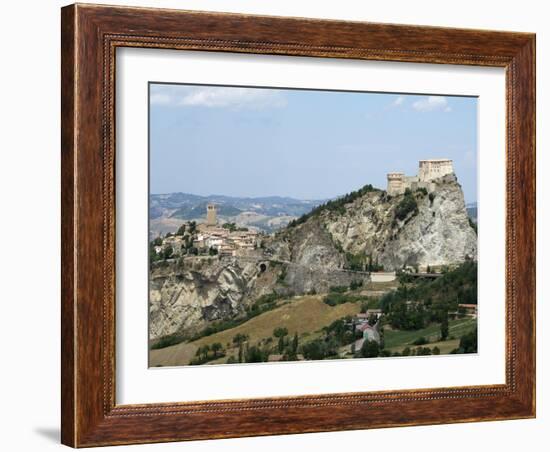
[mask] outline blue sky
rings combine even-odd
[[[477,200],[477,102],[475,98],[376,93],[150,84],[150,193],[184,192],[202,195],[217,194],[254,197],[275,195],[306,199],[322,199],[335,197],[369,184],[385,189],[387,171],[402,171],[409,175],[417,174],[418,159],[451,158],[454,162],[455,171],[464,190],[466,203]]]

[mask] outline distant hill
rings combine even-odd
[[[206,208],[208,202],[202,202],[195,205],[187,205],[182,207],[178,209],[170,215],[170,217],[188,220],[204,217],[205,216]],[[232,217],[240,214],[242,211],[230,204],[222,204],[218,206],[217,212],[219,216],[228,217]]]
[[[203,196],[185,193],[172,193],[168,194],[156,194],[150,195],[149,217],[151,221],[152,234],[174,232],[183,220],[204,220],[206,213],[206,204],[211,203],[217,204],[218,216],[221,221],[230,221],[245,226],[251,226],[269,233],[283,227],[291,221],[309,212],[326,200],[303,200],[287,197],[274,196],[253,198],[249,197],[235,197],[220,195]]]
[[[472,202],[474,203],[470,203],[466,204],[466,209],[469,217],[476,223],[477,223],[478,210],[477,203],[478,202]]]

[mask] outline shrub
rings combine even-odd
[[[420,193],[425,196],[428,194],[427,189],[425,187],[421,187],[416,190],[419,194]]]
[[[339,293],[343,293],[347,291],[349,287],[345,286],[331,286],[329,289],[330,292]]]
[[[176,334],[166,336],[162,337],[155,342],[150,348],[153,350],[156,349],[160,349],[164,348],[181,343],[184,339],[184,337],[180,335]]]
[[[378,357],[380,353],[380,349],[379,345],[376,341],[370,340],[365,340],[361,348],[360,353],[361,357],[366,358]]]
[[[418,207],[416,199],[411,195],[409,190],[403,198],[396,207],[395,212],[395,218],[399,220],[404,220],[411,212],[418,213]]]
[[[303,215],[297,219],[291,221],[288,225],[289,228],[295,227],[303,223],[312,217],[316,216],[325,211],[332,212],[336,212],[339,214],[345,214],[345,205],[349,204],[368,193],[381,190],[374,188],[370,183],[358,190],[354,191],[334,200],[329,201],[314,208],[308,213]]]
[[[184,235],[186,230],[186,226],[184,222],[178,229],[176,233],[177,236],[182,236]]]
[[[460,353],[477,353],[477,329],[476,329],[462,336],[460,340],[459,347]]]
[[[431,355],[432,353],[431,349],[427,347],[418,347],[416,350],[416,356],[424,356]]]
[[[418,345],[416,346],[424,345],[428,343],[428,340],[424,337],[420,337],[416,339],[412,342],[412,345]]]
[[[355,290],[363,286],[363,281],[355,281],[355,280],[351,282],[350,286],[350,290]]]
[[[346,263],[346,267],[351,270],[356,271],[364,271],[366,263],[366,256],[362,254],[355,254],[348,252],[345,253]]]
[[[348,302],[353,302],[360,301],[362,298],[356,295],[337,293],[333,292],[325,296],[323,300],[324,303],[330,306],[334,306]]]
[[[173,253],[173,249],[172,246],[168,245],[163,251],[163,255],[164,259],[168,259],[172,257]]]

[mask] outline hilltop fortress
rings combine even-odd
[[[392,172],[387,174],[387,193],[391,195],[396,195],[403,194],[407,188],[413,191],[420,188],[424,188],[429,192],[433,191],[435,187],[433,180],[446,175],[454,173],[452,160],[448,159],[430,159],[419,161],[419,168],[418,175],[414,176],[406,176],[401,172]]]

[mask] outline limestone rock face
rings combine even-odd
[[[274,261],[281,262],[284,269],[284,278],[279,279],[281,287],[275,287],[276,291],[281,292],[286,291],[293,294],[301,294],[314,291],[318,293],[328,292],[330,286],[348,285],[353,281],[367,280],[369,276],[349,272],[344,270],[345,260],[343,253],[336,246],[329,232],[317,219],[313,218],[298,227],[286,229],[267,243],[268,252]]]
[[[259,271],[254,264],[197,257],[193,259],[187,259],[183,268],[175,261],[152,270],[151,274],[149,296],[150,331],[149,335],[152,340],[168,335],[178,333],[190,334],[198,331],[212,321],[230,318],[243,313],[246,305],[243,300]]]
[[[477,234],[470,225],[461,188],[453,173],[433,181],[435,189],[428,194],[418,192],[414,193],[418,208],[416,212],[411,212],[402,220],[396,219],[395,210],[405,195],[390,197],[383,191],[370,193],[346,206],[346,212],[342,215],[327,213],[322,216],[322,221],[336,243],[348,252],[370,256],[387,270],[398,270],[406,266],[432,266],[458,264],[469,258],[477,259]]]

